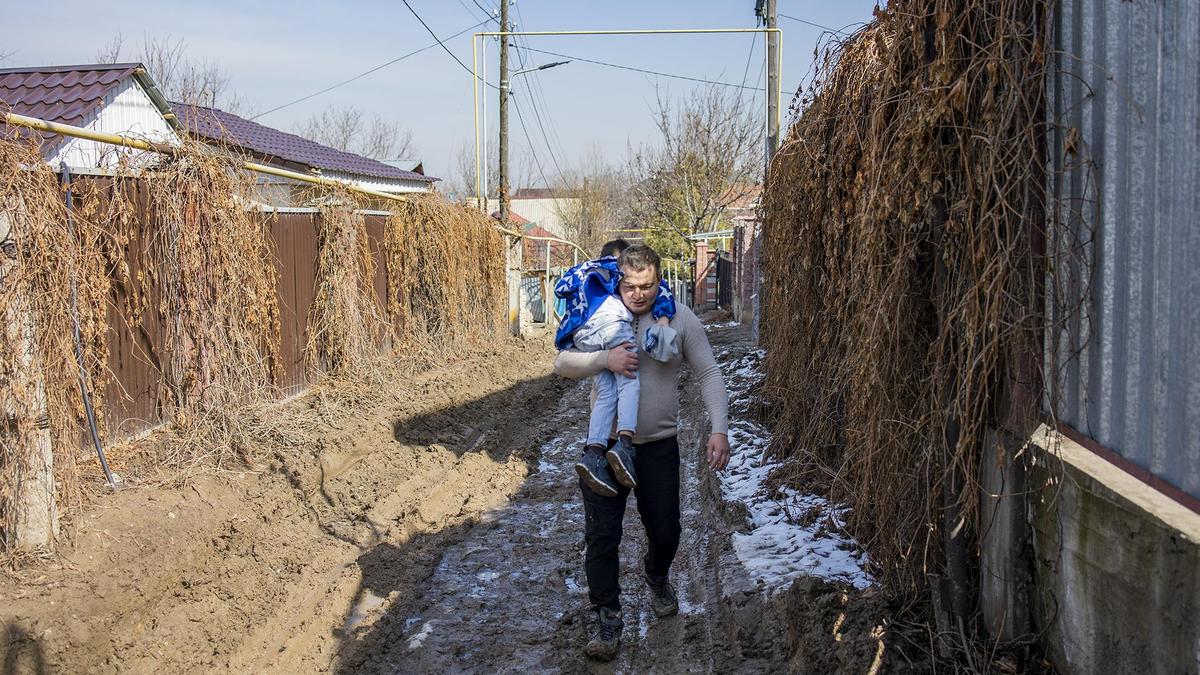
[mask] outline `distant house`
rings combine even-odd
[[[364,188],[391,193],[431,192],[433,183],[441,180],[418,172],[329,147],[291,133],[284,132],[218,109],[173,102],[181,125],[192,135],[214,145],[252,158],[261,163],[293,171],[342,181]],[[261,201],[277,206],[295,206],[300,198],[297,189],[302,184],[288,179],[263,175],[258,178],[260,189],[258,197]],[[421,169],[419,160],[412,168]]]
[[[45,66],[0,69],[0,108],[25,116],[158,143],[176,144],[180,142],[175,120],[169,105],[140,63],[122,63],[63,66]],[[22,136],[40,135],[42,156],[55,167],[64,162],[74,170],[114,168],[122,156],[140,155],[141,151],[50,133],[40,133],[21,128],[17,133]]]
[[[563,215],[569,216],[578,206],[580,200],[566,192],[545,188],[519,188],[510,196],[510,203],[513,210],[518,211],[531,221],[551,232],[555,236],[563,237],[567,234]],[[488,202],[489,210],[497,210],[499,201],[491,198]]]
[[[540,239],[525,239],[523,243],[523,266],[530,270],[540,270],[545,268],[545,260],[548,245],[550,249],[552,267],[563,267],[573,265],[573,247],[565,243],[552,242]],[[508,218],[508,224],[511,229],[518,230],[531,237],[548,238],[556,238],[558,235],[540,226],[519,214],[510,210]],[[490,214],[493,219],[499,221],[501,216],[497,210]]]

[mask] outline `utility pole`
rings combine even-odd
[[[508,144],[509,121],[508,116],[508,95],[510,87],[509,77],[508,48],[509,36],[505,34],[510,30],[509,15],[509,0],[500,0],[499,87],[499,218],[502,227],[508,228],[510,224]],[[521,336],[521,306],[520,297],[523,261],[523,241],[520,237],[510,236],[508,240],[507,273],[509,300],[509,328],[511,335]]]
[[[779,111],[780,106],[779,87],[780,78],[778,52],[779,48],[779,37],[776,31],[777,25],[777,0],[766,0],[766,14],[765,18],[766,28],[771,29],[767,34],[767,80],[768,120],[766,162],[768,168],[780,144]]]
[[[756,0],[756,13],[770,30],[766,33],[767,48],[767,133],[765,153],[764,186],[768,183],[768,175],[771,163],[780,145],[779,110],[780,103],[779,90],[780,75],[779,68],[779,36],[777,32],[777,0]],[[764,296],[767,290],[763,283],[762,255],[765,223],[757,222],[753,233],[751,247],[753,251],[755,272],[752,276],[753,293],[752,298],[751,340],[757,345],[760,337],[760,325]]]

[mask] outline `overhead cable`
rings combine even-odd
[[[278,111],[328,92],[362,78],[384,68],[432,48],[438,46],[439,42],[434,42],[367,70],[352,77],[292,101],[252,116],[248,119],[254,120],[274,112]],[[464,29],[446,39],[452,39],[486,24],[490,20],[485,20]]]

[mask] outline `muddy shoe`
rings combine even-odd
[[[620,644],[620,635],[623,629],[622,615],[620,611],[602,607],[599,611],[599,625],[597,630],[585,647],[584,651],[587,656],[593,659],[607,662],[615,658]]]
[[[574,466],[584,484],[596,494],[606,497],[614,497],[618,495],[618,489],[613,479],[608,463],[600,453],[588,449]]]
[[[628,488],[636,488],[637,482],[634,466],[634,460],[636,452],[631,443],[626,437],[622,436],[612,448],[606,452],[607,461],[617,481]]]
[[[647,576],[647,583],[650,590],[652,608],[657,618],[664,618],[676,615],[679,609],[677,596],[674,588],[667,578],[656,578]]]

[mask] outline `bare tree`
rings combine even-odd
[[[578,166],[564,172],[556,192],[567,198],[558,203],[559,216],[563,223],[566,236],[588,251],[598,251],[604,242],[626,233],[620,231],[628,221],[628,198],[627,182],[619,169],[609,165],[600,147],[594,147]]]
[[[456,201],[474,203],[477,197],[475,146],[471,140],[466,140],[460,146],[456,154],[452,175],[448,177],[444,185],[448,197]],[[541,173],[532,155],[527,152],[517,152],[510,156],[511,189],[514,193],[522,187],[532,186],[540,182]],[[498,208],[495,203],[499,194],[499,161],[497,148],[494,143],[488,151],[485,193],[494,210]]]
[[[181,38],[174,41],[170,36],[156,37],[144,36],[140,52],[132,58],[144,66],[159,89],[168,100],[221,109],[238,115],[249,115],[251,110],[247,102],[230,87],[230,76],[224,72],[216,62],[195,60],[188,55],[185,41]],[[116,63],[121,61],[125,45],[124,36],[118,33],[95,54],[99,63]]]
[[[647,240],[667,254],[686,253],[686,236],[716,229],[725,224],[730,215],[730,209],[755,191],[761,182],[763,155],[761,125],[746,101],[735,93],[728,93],[713,85],[696,89],[684,99],[676,113],[669,95],[659,90],[656,99],[655,119],[659,134],[658,144],[643,147],[631,153],[628,169],[631,186],[630,218],[648,230]]]
[[[331,107],[311,117],[295,129],[298,135],[328,146],[379,160],[411,158],[415,152],[412,131],[400,128],[398,123],[389,121],[377,115],[368,121],[361,110],[353,105],[340,108]]]
[[[97,50],[95,57],[97,63],[106,64],[118,63],[124,47],[124,35],[120,33],[116,33],[104,46]]]
[[[476,163],[474,146],[470,140],[462,142],[455,156],[454,170],[444,185],[448,197],[453,200],[461,202],[473,202],[477,197],[477,186]],[[485,195],[494,195],[498,190],[498,159],[489,158],[488,184],[485,188]]]

